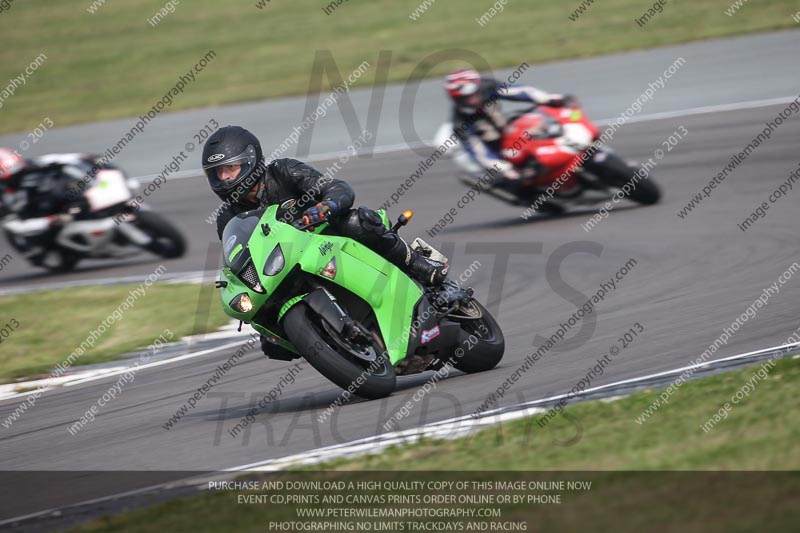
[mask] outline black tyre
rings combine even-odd
[[[37,255],[29,257],[29,261],[35,266],[43,268],[55,273],[63,273],[71,271],[75,268],[82,258],[82,256],[70,250],[62,249],[54,244],[51,236],[38,241],[47,251]],[[23,254],[29,251],[29,246],[18,243],[15,236],[8,231],[4,231],[6,238],[13,249]]]
[[[183,236],[174,225],[165,218],[151,211],[146,211],[142,210],[138,214],[134,224],[141,230],[149,235],[153,240],[145,247],[148,251],[165,258],[177,258],[183,256],[186,250],[186,244]]]
[[[64,251],[51,251],[42,256],[38,257],[32,261],[35,265],[46,269],[55,273],[65,273],[74,270],[81,258],[79,255],[74,254]]]
[[[628,196],[630,199],[644,205],[652,205],[658,203],[661,195],[658,187],[649,176],[647,178],[639,180],[636,185],[636,189],[630,192]]]
[[[396,389],[396,373],[379,343],[374,342],[371,350],[376,356],[374,363],[370,363],[354,355],[354,351],[365,353],[341,338],[304,304],[299,303],[286,312],[282,322],[288,338],[309,363],[319,372],[332,382],[343,389],[348,390],[366,399],[376,399],[388,396]]]
[[[543,201],[539,206],[537,210],[540,213],[545,215],[556,216],[562,215],[565,211],[565,208],[563,206],[547,201]],[[535,199],[530,202],[526,205],[532,205],[535,201]]]
[[[633,201],[645,205],[652,205],[657,203],[660,199],[661,194],[658,187],[650,176],[643,178],[635,178],[638,169],[634,168],[629,165],[617,155],[609,153],[603,162],[599,163],[598,176],[604,183],[621,190],[626,184],[630,183],[635,184],[635,188],[627,193],[626,197]]]
[[[461,310],[458,315],[448,318],[458,321],[462,327],[459,336],[459,342],[453,361],[455,368],[468,373],[473,373],[486,371],[495,367],[503,357],[505,345],[502,331],[499,325],[489,312],[477,300],[469,299],[469,307]],[[464,318],[470,316],[479,318]]]

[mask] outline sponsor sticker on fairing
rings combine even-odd
[[[438,325],[433,328],[428,330],[423,330],[420,338],[421,344],[425,344],[429,342],[440,335],[440,327]]]

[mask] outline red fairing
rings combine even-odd
[[[565,128],[577,133],[587,144],[597,139],[599,135],[599,129],[586,116],[580,108],[557,108],[541,105],[534,110],[515,119],[505,128],[502,143],[502,156],[519,168],[523,167],[530,157],[534,157],[546,170],[529,185],[546,186],[552,183],[563,174],[581,163],[581,156],[589,146],[577,150],[565,141]],[[572,178],[565,185],[571,184]]]

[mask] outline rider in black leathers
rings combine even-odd
[[[85,178],[95,167],[102,168],[95,157],[84,154],[51,154],[28,160],[9,148],[0,148],[0,218],[11,218],[24,220],[27,226],[35,229],[26,235],[8,234],[10,244],[16,249],[23,252],[30,262],[39,265],[50,264],[54,265],[62,261],[60,254],[54,251],[53,241],[64,226],[89,208],[83,192]]]
[[[60,219],[57,215],[62,215],[70,210],[78,210],[83,208],[86,201],[80,191],[81,178],[91,169],[95,159],[91,156],[83,154],[53,154],[29,160],[6,148],[0,148],[0,209],[3,215],[13,214],[18,217],[24,219],[47,217],[56,222]]]
[[[226,223],[236,215],[245,211],[274,204],[288,207],[288,211],[308,224],[327,220],[339,235],[349,237],[372,249],[422,283],[432,286],[439,286],[446,277],[448,265],[433,261],[417,253],[397,234],[388,231],[378,213],[366,207],[352,208],[355,196],[351,187],[344,181],[326,177],[310,166],[295,159],[286,158],[274,160],[267,163],[264,159],[259,141],[252,133],[238,126],[226,126],[216,131],[208,140],[203,150],[202,164],[211,189],[224,201],[217,220],[217,232],[220,239]],[[272,347],[262,339],[262,348]]]

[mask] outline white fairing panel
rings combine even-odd
[[[85,195],[89,204],[91,211],[97,211],[122,203],[129,201],[132,197],[126,178],[120,170],[106,169],[98,172],[92,185],[86,190]]]
[[[430,255],[428,257],[432,260],[440,262],[446,264],[449,262],[446,256],[443,255],[443,254],[421,238],[417,237],[411,244],[411,248],[418,251],[421,250],[426,250],[430,251]]]
[[[32,159],[35,164],[40,165],[60,164],[61,165],[80,165],[87,156],[86,154],[80,153],[62,153],[58,154],[49,154],[36,157]]]
[[[16,219],[6,221],[3,225],[4,229],[13,234],[25,237],[33,236],[43,232],[49,228],[51,222],[45,217],[41,218],[27,219],[22,220]]]
[[[447,140],[453,135],[453,130],[452,123],[446,122],[440,126],[435,135],[433,143],[434,147],[443,149],[446,156],[453,157],[460,149],[460,142],[454,145]]]
[[[61,246],[83,252],[92,252],[103,248],[111,241],[115,234],[116,230],[116,225],[112,217],[98,220],[76,221],[67,224],[59,233],[56,239]]]
[[[577,154],[588,148],[592,141],[592,134],[583,124],[575,123],[563,124],[563,136],[556,140],[556,143],[564,149],[569,152]]]

